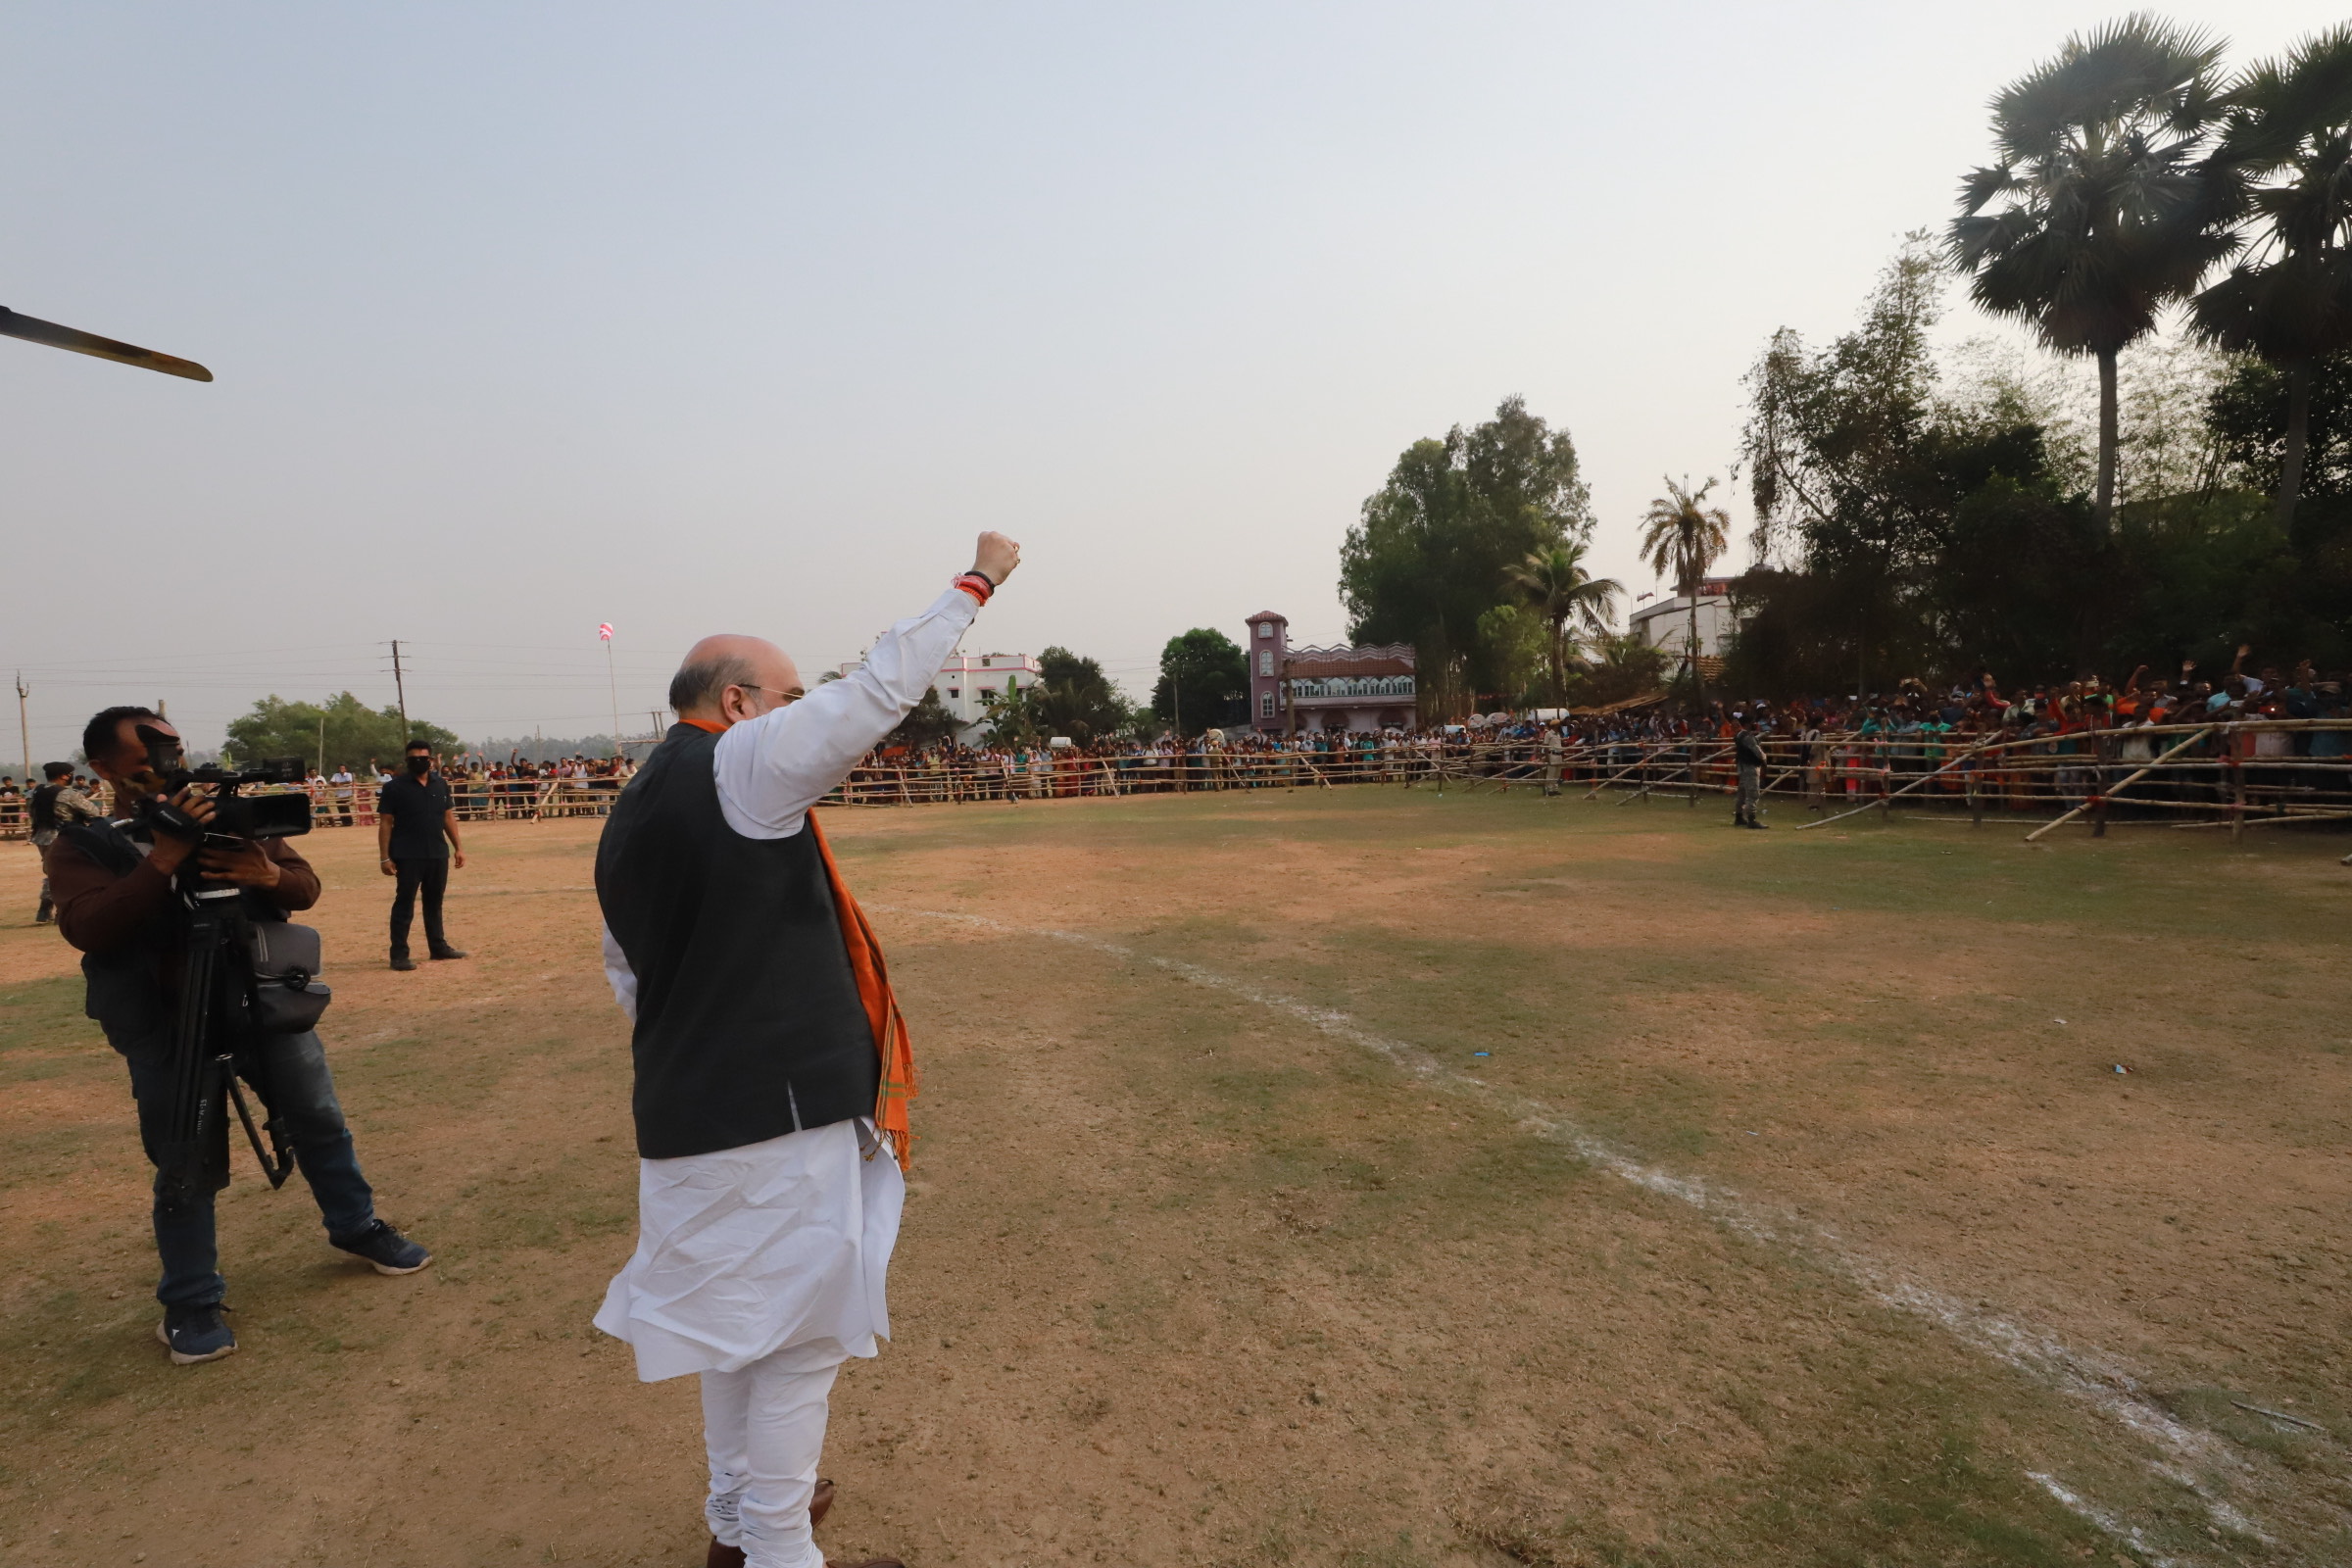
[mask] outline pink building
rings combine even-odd
[[[1289,646],[1286,617],[1271,611],[1249,617],[1245,649],[1250,662],[1251,724],[1262,732],[1316,729],[1365,731],[1412,725],[1416,710],[1415,650],[1408,644],[1320,648]]]

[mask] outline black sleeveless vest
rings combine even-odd
[[[670,1158],[730,1149],[873,1112],[879,1078],[877,1050],[850,963],[814,832],[766,841],[739,836],[723,819],[713,774],[715,733],[676,724],[616,800],[599,845],[595,881],[605,920],[637,975],[633,1109],[641,1157]]]

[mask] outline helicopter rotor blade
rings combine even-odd
[[[30,317],[0,307],[0,334],[60,348],[201,382],[214,380],[213,372],[199,364]]]

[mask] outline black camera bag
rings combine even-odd
[[[255,985],[254,1026],[264,1034],[300,1034],[314,1030],[331,999],[331,989],[315,978],[321,968],[321,941],[316,928],[280,920],[250,921],[250,949]]]

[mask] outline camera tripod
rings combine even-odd
[[[255,1022],[257,986],[248,953],[249,927],[237,887],[214,888],[191,881],[181,891],[186,912],[185,963],[172,1041],[170,1134],[158,1164],[168,1185],[184,1198],[223,1188],[228,1178],[227,1109],[232,1105],[271,1189],[281,1187],[294,1167],[294,1155],[281,1124],[273,1112]],[[252,1081],[268,1114],[258,1129],[239,1079]]]

